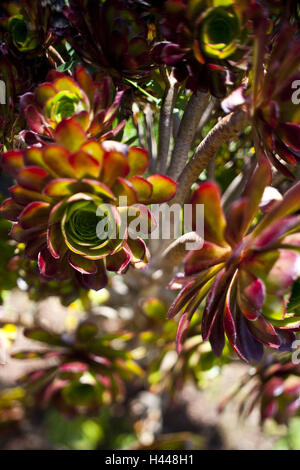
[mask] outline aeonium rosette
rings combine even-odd
[[[24,333],[27,338],[43,344],[45,350],[41,351],[24,350],[14,354],[14,358],[28,360],[36,358],[43,358],[44,362],[42,368],[26,374],[21,380],[25,391],[33,396],[37,405],[45,408],[51,404],[55,406],[61,413],[68,417],[72,417],[79,413],[90,414],[96,413],[100,407],[122,399],[125,391],[125,382],[136,376],[143,376],[143,371],[134,360],[132,352],[128,350],[128,343],[126,350],[121,347],[132,338],[132,333],[123,331],[112,334],[101,333],[94,323],[86,321],[80,324],[72,334],[55,334],[41,328],[26,329]],[[114,340],[118,341],[118,347],[114,344]],[[47,359],[53,361],[50,365]]]
[[[252,72],[247,83],[235,90],[223,101],[222,106],[226,112],[230,112],[238,106],[245,105],[252,122],[255,147],[259,153],[261,147],[275,168],[291,179],[296,179],[285,163],[293,165],[299,164],[300,158],[300,133],[299,90],[300,41],[296,34],[297,29],[295,25],[283,24],[281,28],[273,34],[274,38],[270,52],[267,47],[270,37],[268,30],[269,19],[261,14],[255,21],[255,33],[253,60],[251,66]]]
[[[218,98],[226,95],[226,74],[229,69],[229,59],[232,65],[239,62],[247,50],[244,44],[247,38],[247,22],[248,10],[254,2],[235,2],[230,0],[225,2],[196,0],[167,0],[158,11],[158,18],[162,33],[166,40],[158,43],[155,48],[155,53],[160,59],[164,63],[175,68],[175,76],[180,81],[187,79],[187,87],[193,90],[209,91]]]
[[[18,242],[26,244],[25,255],[31,259],[37,259],[41,274],[48,279],[65,280],[75,275],[83,287],[97,290],[105,286],[107,282],[106,270],[122,273],[126,271],[130,264],[139,269],[147,265],[149,255],[144,241],[130,227],[136,220],[139,231],[147,234],[151,229],[151,224],[155,223],[147,204],[164,202],[172,198],[176,191],[176,182],[162,175],[152,175],[146,178],[142,177],[148,166],[148,155],[146,150],[136,147],[128,147],[118,142],[108,141],[99,144],[96,140],[88,140],[85,132],[73,118],[64,120],[58,124],[54,132],[55,143],[39,147],[35,146],[16,151],[10,151],[3,154],[2,167],[17,180],[17,184],[9,189],[12,197],[3,202],[0,210],[4,217],[15,222],[10,235]]]
[[[219,410],[223,411],[228,402],[240,391],[244,391],[241,403],[239,407],[239,412],[242,417],[248,417],[258,404],[260,410],[260,420],[263,424],[267,419],[272,419],[279,424],[287,424],[292,417],[299,416],[300,412],[300,401],[299,397],[300,387],[300,365],[291,361],[286,357],[281,358],[271,357],[267,355],[263,362],[249,372],[249,377],[240,384],[219,406]]]
[[[4,30],[4,39],[7,45],[12,45],[16,52],[25,53],[31,56],[37,54],[41,54],[42,50],[50,44],[52,40],[52,35],[49,29],[51,11],[48,4],[42,5],[39,0],[20,0],[16,1],[1,2],[0,34]]]
[[[127,78],[134,79],[141,79],[148,75],[153,67],[151,52],[153,41],[153,32],[143,15],[131,4],[124,0],[105,0],[101,2],[97,0],[70,0],[64,12],[74,29],[66,33],[68,41],[82,59],[88,63],[100,68],[110,75],[117,81],[122,81]]]
[[[88,136],[103,140],[114,137],[120,132],[125,125],[125,121],[122,121],[112,129],[113,122],[117,116],[124,91],[117,92],[114,98],[114,87],[110,77],[103,77],[100,81],[94,80],[84,67],[77,65],[72,77],[55,70],[51,70],[46,78],[46,82],[39,85],[34,92],[24,94],[21,99],[21,108],[26,118],[30,131],[23,131],[21,135],[29,145],[42,140],[47,142],[54,137],[54,132],[58,124],[65,118],[72,118],[87,132]]]
[[[280,201],[275,202],[269,212],[258,221],[258,209],[265,187],[271,183],[270,165],[266,157],[261,157],[260,161],[247,184],[242,197],[233,203],[225,216],[221,204],[219,188],[212,182],[205,182],[192,194],[191,203],[194,208],[198,204],[204,204],[204,244],[202,249],[189,252],[185,260],[185,274],[176,276],[169,287],[174,289],[183,288],[168,311],[170,317],[182,312],[177,335],[177,346],[180,351],[192,315],[206,298],[202,321],[202,335],[204,340],[209,340],[215,353],[220,356],[224,347],[226,335],[232,347],[241,358],[247,361],[251,359],[260,360],[263,353],[263,345],[282,350],[290,350],[295,337],[295,331],[300,330],[300,316],[292,312],[287,313],[286,304],[293,284],[300,274],[300,216],[295,214],[300,208],[300,183],[293,186]]]
[[[42,275],[39,270],[37,261],[29,259],[24,256],[24,248],[23,244],[18,244],[15,250],[15,256],[10,256],[10,260],[5,266],[5,273],[8,279],[15,278],[15,286],[20,280],[23,285],[23,289],[27,292],[29,299],[37,302],[53,296],[58,297],[63,306],[67,306],[79,299],[86,308],[90,305],[89,296],[89,291],[84,288],[80,285],[75,277],[62,281],[50,280]],[[8,222],[3,219],[3,221]]]

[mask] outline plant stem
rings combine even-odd
[[[65,64],[65,62],[63,58],[59,53],[53,46],[49,46],[48,49],[48,51],[52,57],[53,58],[57,61],[56,62],[60,64],[61,65]]]
[[[247,116],[246,112],[239,110],[223,117],[211,130],[199,145],[190,161],[181,174],[178,180],[178,189],[176,194],[172,201],[169,201],[173,204],[178,203],[182,205],[189,193],[192,185],[198,178],[204,169],[206,169],[209,163],[221,145],[237,135],[243,130],[247,123]]]
[[[203,113],[196,129],[192,145],[193,148],[194,142],[203,138],[202,133],[203,128],[207,123],[211,117],[211,116],[213,112],[217,106],[218,101],[215,97],[211,97],[206,108]]]
[[[147,143],[147,147],[149,152],[150,166],[150,170],[153,174],[155,170],[154,168],[154,164],[156,157],[157,153],[156,142],[153,129],[154,125],[154,121],[153,116],[154,113],[149,104],[147,104],[144,111],[144,120],[146,137]]]
[[[187,244],[191,243],[195,245],[195,250],[197,243],[201,247],[203,241],[199,235],[195,232],[188,232],[183,235],[171,243],[163,252],[160,257],[160,263],[164,270],[172,271],[175,266],[180,264],[188,253]]]
[[[167,174],[172,178],[177,179],[184,167],[186,163],[200,118],[208,104],[209,99],[209,95],[199,92],[192,95],[187,105],[182,118],[177,136],[176,136],[170,164]]]
[[[167,165],[171,140],[173,123],[173,111],[175,104],[177,96],[178,90],[179,85],[172,75],[167,78],[167,84],[160,113],[159,128],[158,146],[157,161],[157,171],[161,173],[165,173]]]

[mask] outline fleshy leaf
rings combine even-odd
[[[193,205],[193,218],[195,218],[195,212],[194,207],[198,204],[204,204],[204,224],[205,240],[216,244],[220,246],[225,246],[227,245],[224,239],[224,231],[226,226],[226,222],[221,205],[221,198],[218,186],[212,182],[207,182],[200,185],[194,192],[189,203]],[[195,224],[195,220],[193,220],[193,225]],[[194,225],[192,229],[196,229]]]
[[[136,176],[137,175],[141,175],[145,172],[148,167],[149,162],[149,158],[148,153],[145,149],[137,147],[130,147],[128,153],[128,158],[130,170],[128,177]]]
[[[48,203],[35,201],[26,206],[27,207],[23,210],[18,219],[20,224],[22,228],[27,229],[42,225],[47,223],[50,211],[50,206]]]
[[[157,174],[148,176],[147,181],[151,183],[153,187],[153,189],[150,201],[153,204],[165,202],[171,200],[175,196],[177,188],[177,184],[174,180],[164,175]]]
[[[116,253],[111,255],[106,258],[106,266],[107,270],[119,273],[121,273],[125,272],[131,260],[131,257],[129,251],[124,248],[123,248]]]
[[[134,187],[131,182],[123,178],[119,177],[118,176],[117,180],[112,188],[113,192],[117,198],[122,197],[126,197],[126,202],[122,204],[130,206],[138,202],[137,193]],[[118,202],[118,205],[120,205],[120,202]]]
[[[11,221],[17,221],[18,217],[20,213],[23,209],[24,207],[20,205],[17,204],[12,198],[8,198],[1,204],[0,209],[0,214],[7,219]]]
[[[61,257],[65,252],[67,248],[64,242],[60,227],[60,223],[57,222],[57,223],[49,225],[49,227],[47,233],[47,245],[48,249],[53,257],[53,258],[57,259]]]
[[[1,163],[3,168],[7,173],[13,177],[16,177],[21,169],[24,168],[23,156],[23,152],[21,151],[10,151],[3,153]]]
[[[298,211],[300,208],[300,182],[298,182],[289,189],[285,194],[283,199],[277,203],[274,207],[262,220],[253,231],[253,236],[257,236],[259,234],[274,221]]]
[[[260,201],[264,192],[265,188],[271,184],[272,178],[272,173],[271,166],[268,160],[265,156],[262,156],[259,161],[245,188],[243,192],[243,196],[248,202],[247,208],[245,208],[246,214],[245,218],[246,223],[242,233],[246,233],[252,222],[254,217],[257,213]]]
[[[63,344],[61,340],[59,335],[53,334],[41,328],[33,328],[29,329],[25,329],[24,334],[24,336],[28,338],[33,340],[38,341],[52,345],[63,346]]]
[[[40,271],[44,276],[49,277],[51,278],[55,276],[57,269],[57,260],[54,259],[48,250],[49,249],[45,249],[38,253],[38,266]]]
[[[79,281],[85,288],[90,289],[99,290],[103,288],[107,285],[108,280],[104,265],[102,261],[101,260],[97,262],[97,273],[95,274],[85,274],[77,273],[77,278]]]
[[[47,82],[44,83],[39,85],[36,90],[35,93],[35,98],[40,106],[44,106],[44,105],[48,99],[54,96],[57,92],[55,88],[51,83]]]
[[[81,128],[79,124],[77,123],[72,119],[65,119],[60,122],[57,126],[54,133],[55,139],[59,144],[65,147],[72,152],[76,152],[86,140],[87,137],[85,131]]]
[[[300,256],[298,253],[288,250],[279,250],[279,256],[269,272],[268,272],[266,280],[268,292],[273,293],[279,295],[284,294],[291,287],[293,283],[300,275]]]
[[[176,349],[178,354],[180,354],[182,350],[188,331],[188,330],[190,323],[190,319],[188,313],[184,313],[181,318],[179,322],[179,323],[176,336]]]
[[[102,180],[104,184],[110,187],[113,185],[118,177],[125,177],[129,172],[129,166],[127,158],[122,153],[115,151],[110,151],[105,153],[104,158],[103,165],[103,169]]]
[[[17,203],[24,206],[32,202],[39,201],[50,202],[52,201],[50,197],[45,194],[40,193],[35,191],[33,191],[23,188],[18,185],[16,185],[10,188],[9,188],[13,199]]]
[[[135,240],[129,238],[127,242],[128,245],[131,253],[131,263],[134,264],[135,268],[138,269],[142,269],[146,267],[147,267],[149,259],[149,253],[145,243],[141,238],[137,237],[137,239]]]
[[[203,246],[200,250],[196,250],[189,253],[188,254],[185,259],[185,272],[187,276],[191,275],[208,268],[211,266],[218,264],[222,262],[226,259],[228,252],[226,248],[222,247],[210,242],[204,242]]]
[[[49,174],[45,170],[38,167],[31,166],[27,166],[27,167],[23,169],[18,173],[17,180],[19,185],[30,190],[41,192],[45,184],[49,179]]]
[[[76,176],[75,172],[69,161],[69,156],[70,154],[68,150],[62,147],[55,144],[50,144],[52,145],[48,145],[44,148],[43,155],[43,159],[45,163],[55,174],[61,177],[70,178],[75,178]]]
[[[140,203],[144,203],[146,204],[150,203],[153,190],[153,185],[146,179],[139,176],[135,176],[130,178],[131,183],[135,189],[137,194],[138,200]]]
[[[278,126],[278,131],[280,136],[286,145],[287,145],[293,149],[298,150],[300,150],[300,124],[296,123],[288,122],[287,123],[283,123]]]
[[[102,168],[104,155],[105,152],[101,145],[96,141],[94,140],[90,140],[86,142],[81,146],[81,150],[88,153],[90,155],[96,160],[98,161],[100,168],[100,172]]]
[[[242,270],[239,277],[238,294],[238,302],[242,312],[245,317],[250,320],[254,320],[258,318],[261,314],[263,305],[265,300],[266,292],[265,286],[262,280],[243,270]]]
[[[95,274],[97,271],[97,266],[95,262],[91,260],[87,259],[82,256],[78,255],[75,253],[70,253],[69,258],[69,262],[72,267],[78,271],[83,274]]]
[[[101,168],[99,162],[94,158],[83,150],[79,150],[78,152],[74,153],[69,156],[69,162],[73,169],[75,174],[78,179],[85,178],[98,178]]]

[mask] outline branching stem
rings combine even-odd
[[[187,105],[182,118],[177,136],[176,136],[170,164],[167,174],[172,178],[177,179],[185,165],[190,151],[197,127],[202,115],[208,104],[209,99],[209,95],[199,92],[192,95]]]

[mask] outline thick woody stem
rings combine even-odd
[[[157,170],[161,173],[165,173],[167,165],[171,140],[173,123],[173,112],[177,96],[179,86],[177,81],[171,75],[168,79],[168,83],[166,88],[160,113],[159,128],[158,148],[157,159]]]
[[[202,115],[198,125],[196,129],[192,145],[192,147],[196,140],[200,140],[203,138],[202,134],[203,128],[207,123],[211,117],[211,116],[217,105],[218,101],[215,97],[211,97],[207,105],[207,106]]]
[[[192,95],[185,109],[175,141],[170,164],[167,174],[172,178],[177,179],[185,166],[192,144],[198,124],[202,115],[208,104],[209,99],[209,95],[199,92]]]
[[[146,134],[147,146],[149,153],[150,166],[150,170],[153,174],[155,170],[154,168],[154,164],[156,159],[157,151],[153,128],[154,123],[153,116],[154,113],[149,104],[145,107],[144,114],[145,132]]]
[[[162,267],[166,270],[173,270],[174,267],[180,264],[191,249],[196,249],[202,247],[203,243],[203,239],[195,232],[188,232],[180,237],[169,245],[162,254],[160,258]]]
[[[207,135],[199,145],[190,161],[181,174],[178,180],[178,189],[174,199],[170,203],[174,204],[176,203],[183,204],[189,193],[192,185],[198,178],[202,171],[207,168],[208,164],[222,144],[226,143],[232,138],[236,136],[246,127],[247,121],[247,114],[243,110],[239,110],[223,117]]]

